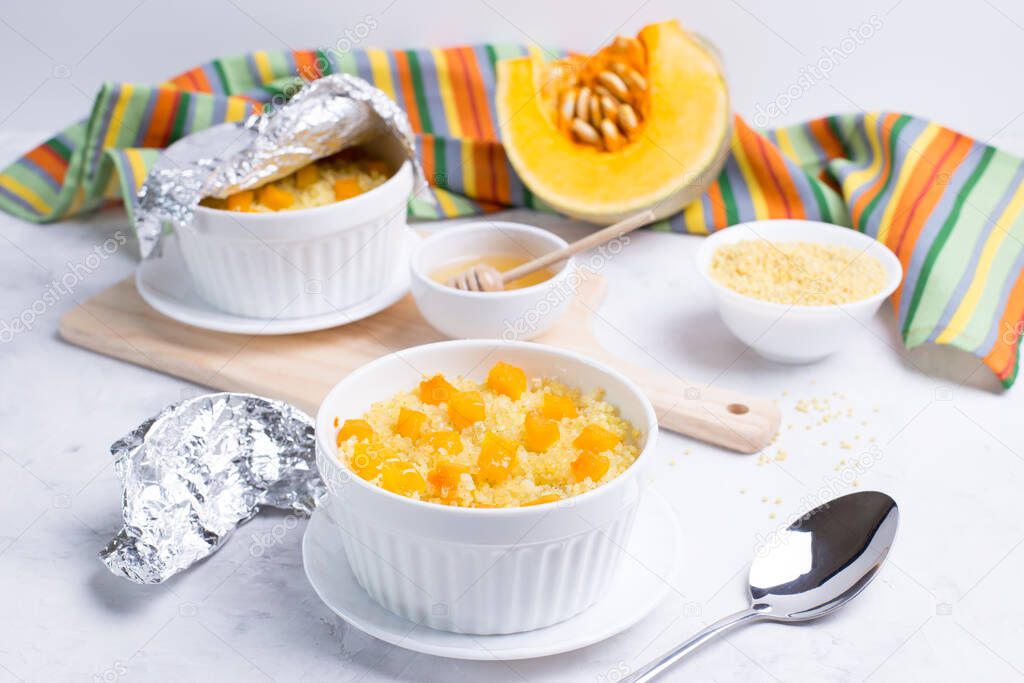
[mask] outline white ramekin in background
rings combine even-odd
[[[903,273],[900,261],[885,245],[871,237],[852,229],[819,222],[802,220],[769,220],[741,224],[719,231],[704,239],[697,256],[697,269],[711,287],[717,308],[726,326],[742,341],[763,357],[781,363],[806,363],[819,360],[835,352],[851,337],[862,332],[886,298],[892,294],[901,282]],[[800,241],[849,247],[877,259],[885,269],[886,281],[882,290],[867,299],[845,304],[812,306],[784,304],[760,300],[737,293],[714,280],[709,274],[714,250],[724,245],[750,240],[766,240],[772,242],[789,242]]]
[[[330,492],[325,505],[334,522],[356,579],[379,604],[406,619],[432,628],[470,634],[513,633],[542,627],[567,619],[597,601],[613,575],[628,541],[653,453],[658,428],[653,408],[640,389],[622,374],[576,353],[532,343],[479,340],[438,342],[400,351],[372,362],[347,376],[324,399],[316,418],[318,468]],[[336,456],[334,419],[357,418],[373,403],[414,388],[423,377],[439,373],[483,381],[489,369],[498,359],[522,367],[530,375],[556,379],[587,392],[604,389],[606,399],[641,432],[640,453],[635,463],[617,478],[582,495],[554,503],[527,507],[488,509],[452,507],[401,497],[371,484],[353,474]]]
[[[417,247],[412,258],[412,292],[421,313],[432,326],[449,337],[524,340],[540,335],[553,325],[565,311],[574,294],[572,276],[576,263],[571,259],[555,266],[555,276],[545,281],[525,288],[496,292],[473,292],[458,290],[438,282],[430,276],[439,269],[468,258],[497,254],[513,254],[533,258],[568,245],[564,239],[544,229],[517,223],[493,221],[480,221],[453,228],[444,229],[425,240]]]
[[[197,207],[193,223],[176,231],[181,251],[197,293],[211,305],[229,314],[257,318],[304,317],[336,312],[379,293],[390,280],[395,268],[405,268],[408,264],[396,262],[406,222],[406,205],[413,186],[413,170],[398,142],[390,136],[383,136],[365,146],[370,154],[399,169],[379,187],[353,198],[319,207],[269,213],[248,213]]]

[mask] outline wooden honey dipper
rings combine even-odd
[[[507,284],[557,262],[626,234],[653,221],[655,216],[652,210],[646,210],[589,235],[560,249],[550,252],[502,273],[492,266],[484,264],[477,265],[460,274],[449,279],[446,284],[451,287],[462,290],[487,292],[503,290]]]

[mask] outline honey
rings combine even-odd
[[[450,280],[476,266],[490,266],[502,273],[529,262],[534,257],[509,254],[490,254],[492,255],[476,256],[453,262],[438,269],[431,274],[431,278],[437,282],[445,284]],[[550,269],[544,268],[506,284],[503,289],[512,290],[532,286],[543,282],[553,277],[556,273]]]

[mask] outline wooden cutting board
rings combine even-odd
[[[346,326],[312,333],[278,336],[251,336],[213,332],[181,324],[155,311],[138,295],[133,278],[126,278],[62,316],[59,328],[62,337],[73,344],[221,390],[248,392],[293,403],[313,415],[324,396],[345,374],[387,353],[445,338],[422,319],[411,296],[374,316]],[[604,279],[597,276],[585,279],[567,314],[553,329],[535,341],[575,350],[615,367],[638,383],[650,398],[663,428],[748,454],[764,448],[779,428],[780,413],[772,401],[714,387],[707,387],[676,376],[630,364],[606,352],[591,334],[591,318],[604,296]]]

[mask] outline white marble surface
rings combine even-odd
[[[686,545],[683,571],[671,581],[670,598],[641,624],[608,641],[568,655],[508,663],[470,663],[419,655],[379,642],[346,625],[320,604],[303,576],[299,550],[304,521],[294,525],[282,515],[264,514],[244,528],[214,558],[160,587],[139,587],[109,574],[95,554],[119,526],[120,501],[108,444],[164,406],[198,390],[179,380],[66,345],[55,334],[61,313],[132,272],[136,261],[130,245],[103,259],[89,259],[97,246],[128,231],[123,214],[112,210],[88,220],[39,227],[0,214],[0,322],[36,308],[32,328],[0,346],[0,482],[0,681],[113,680],[494,681],[616,681],[624,670],[639,664],[710,621],[743,605],[746,565],[758,538],[815,502],[852,490],[850,463],[876,445],[871,466],[854,474],[859,487],[886,490],[901,503],[902,527],[890,561],[872,587],[841,613],[811,626],[756,625],[700,652],[671,675],[678,680],[757,681],[1011,680],[1024,677],[1024,627],[1020,617],[1019,578],[1024,570],[1024,441],[1020,429],[1021,387],[1002,393],[975,359],[934,352],[906,354],[896,338],[888,306],[838,355],[814,366],[782,367],[759,359],[728,335],[691,265],[699,238],[643,233],[603,270],[611,285],[597,333],[608,348],[637,362],[705,381],[778,398],[784,412],[783,431],[766,464],[667,434],[659,443],[656,487],[672,501],[682,520]],[[824,426],[793,408],[798,398],[828,397],[844,416]],[[569,238],[583,234],[578,224],[519,212],[510,217],[542,222]],[[70,293],[47,301],[49,283],[73,270],[81,275]],[[0,137],[1,161],[12,157],[30,136]],[[774,460],[779,446],[789,456]]]

